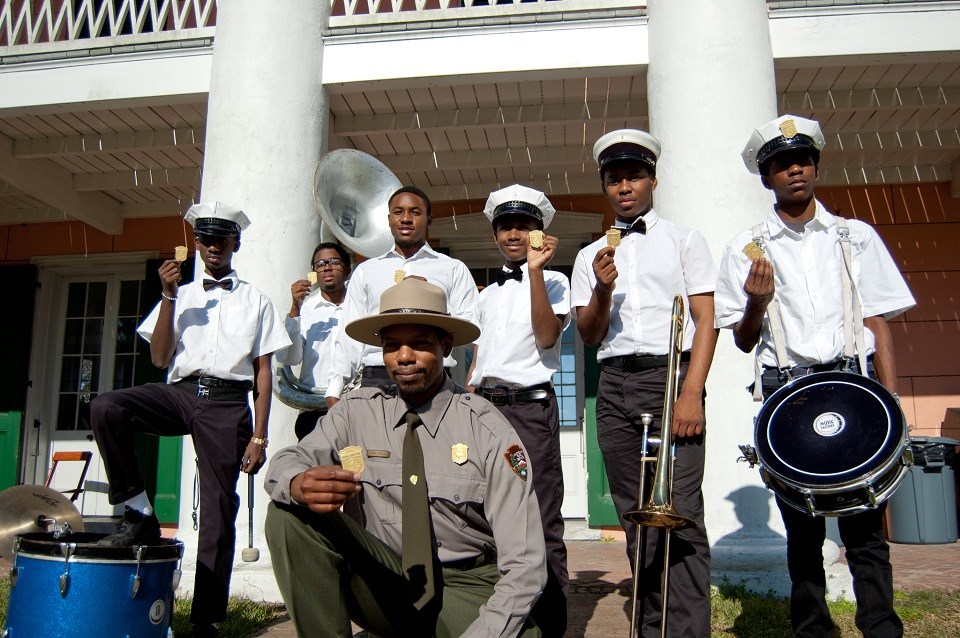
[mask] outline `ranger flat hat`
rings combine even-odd
[[[407,277],[399,283],[385,290],[381,296],[379,314],[366,317],[353,321],[345,327],[346,334],[356,340],[369,345],[381,346],[380,331],[387,326],[412,324],[437,327],[452,334],[454,346],[464,345],[476,341],[480,334],[480,328],[468,321],[453,317],[448,313],[446,295],[443,289],[416,277]]]
[[[188,209],[184,216],[185,220],[194,227],[194,233],[198,235],[202,234],[222,237],[237,236],[252,223],[241,209],[233,205],[218,201],[196,204]]]
[[[542,228],[546,228],[551,222],[556,211],[543,192],[517,184],[492,192],[489,196],[485,206],[484,213],[495,226],[495,219],[505,215],[525,215],[533,218],[542,224]]]
[[[815,164],[819,163],[820,153],[826,143],[819,122],[793,115],[784,115],[773,120],[754,130],[742,153],[744,164],[751,173],[761,174],[764,163],[780,152],[793,149],[810,149]]]
[[[647,132],[635,129],[619,129],[608,133],[599,138],[594,146],[593,155],[598,164],[601,175],[605,166],[612,162],[628,159],[638,160],[647,164],[654,173],[657,161],[661,152],[661,145],[659,140]]]

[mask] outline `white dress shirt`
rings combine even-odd
[[[773,264],[776,294],[780,309],[786,340],[785,344],[790,366],[806,366],[833,362],[841,357],[844,344],[841,271],[843,262],[835,218],[818,200],[814,218],[806,225],[802,234],[787,228],[773,209],[763,224],[766,258]],[[848,223],[854,276],[860,297],[864,317],[879,316],[890,319],[915,305],[914,298],[876,231],[864,222],[850,219]],[[715,325],[719,328],[733,327],[743,316],[747,300],[743,288],[751,263],[741,249],[754,238],[751,230],[739,234],[727,244],[722,259],[715,297]],[[765,316],[760,337],[759,362],[767,366],[777,366],[769,322]],[[867,356],[874,351],[875,338],[868,328],[864,332]]]
[[[394,276],[397,270],[403,270],[406,276],[415,275],[424,277],[428,282],[443,288],[446,294],[448,311],[451,315],[475,323],[477,300],[476,284],[468,268],[460,261],[434,251],[426,243],[418,252],[409,258],[404,258],[395,248],[383,255],[364,261],[355,268],[348,287],[341,318],[344,326],[359,318],[379,314],[380,297],[385,290],[395,284]],[[336,340],[334,370],[327,387],[326,397],[339,397],[345,384],[351,380],[361,364],[368,366],[384,366],[382,348],[361,344],[341,332]],[[455,365],[455,361],[448,357],[444,362],[445,366]]]
[[[254,381],[253,358],[275,352],[290,345],[281,317],[268,297],[247,282],[239,280],[235,271],[231,271],[225,278],[233,281],[233,288],[229,292],[217,286],[206,292],[200,280],[181,286],[177,294],[174,312],[174,334],[176,349],[168,371],[168,383],[174,383],[192,375],[217,377],[225,380]],[[159,316],[161,300],[138,328],[138,334],[148,342],[152,339]]]
[[[601,342],[597,357],[599,361],[616,356],[641,355],[666,355],[669,348],[670,321],[674,295],[682,295],[686,310],[683,343],[684,352],[692,348],[695,329],[689,309],[689,296],[712,292],[715,286],[717,271],[705,239],[699,232],[679,226],[659,216],[653,209],[642,216],[646,224],[646,234],[635,232],[624,236],[615,252],[614,259],[618,274],[613,292],[609,327]],[[592,263],[597,253],[608,244],[606,238],[602,237],[580,251],[576,259],[572,275],[572,307],[588,306],[596,281]]]
[[[543,350],[537,347],[532,324],[531,294],[528,266],[525,262],[521,267],[523,281],[507,280],[502,284],[492,283],[479,293],[478,316],[481,335],[478,341],[477,361],[469,383],[474,386],[502,384],[517,388],[538,385],[552,380],[553,374],[561,368],[560,356],[561,340],[559,336],[553,347]],[[564,317],[563,328],[569,324],[570,298],[570,287],[566,276],[559,272],[546,270],[543,274],[548,298],[554,315]]]
[[[276,356],[277,363],[294,366],[302,363],[299,378],[301,382],[318,390],[325,390],[332,374],[335,342],[342,328],[340,321],[342,306],[328,301],[323,297],[320,288],[316,288],[305,297],[301,306],[298,317],[285,316],[284,324],[292,343],[290,347],[279,352]]]

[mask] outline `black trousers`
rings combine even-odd
[[[212,400],[198,397],[168,384],[154,383],[101,394],[91,404],[92,426],[109,479],[109,499],[112,504],[122,503],[145,489],[134,445],[134,433],[141,432],[161,436],[192,436],[199,466],[200,488],[200,516],[197,567],[191,619],[196,624],[219,622],[225,618],[236,538],[235,524],[240,502],[236,489],[242,457],[252,435],[251,413],[247,401]]]
[[[295,432],[298,442],[304,440],[302,439],[315,429],[318,422],[328,411],[326,407],[322,407],[321,409],[313,411],[304,411],[299,413],[294,426]]]
[[[555,394],[551,395],[545,400],[496,406],[514,427],[530,460],[533,486],[538,499],[545,540],[548,575],[548,580],[542,596],[535,605],[531,616],[546,637],[563,637],[567,623],[567,596],[569,589],[566,547],[563,540],[564,526],[561,510],[564,494],[559,435],[559,412]]]
[[[659,437],[666,380],[666,367],[661,367],[630,373],[602,366],[596,407],[598,439],[614,505],[627,538],[627,553],[632,566],[638,534],[637,526],[624,518],[624,513],[641,508],[645,503],[638,502],[643,428],[640,415],[647,412],[655,418],[649,434]],[[672,503],[679,514],[693,520],[693,526],[671,532],[668,636],[708,637],[710,633],[710,550],[705,528],[702,490],[705,456],[705,442],[702,436],[677,440],[673,477]],[[638,584],[639,625],[641,636],[659,637],[662,602],[661,583],[664,561],[662,532],[655,528],[646,528],[646,541],[641,548],[641,566]],[[647,494],[652,486],[655,462],[645,466]],[[688,366],[685,362],[680,369],[681,385]]]
[[[885,504],[878,509],[837,518],[838,526],[849,568],[852,575],[857,608],[855,619],[856,625],[866,638],[893,638],[903,636],[903,625],[893,608],[892,568],[889,561],[889,547],[883,537],[882,521]],[[809,638],[832,637],[834,627],[825,600],[826,589],[822,550],[825,537],[825,520],[821,517],[812,517],[789,506],[778,497],[776,501],[787,531],[788,567],[791,579],[791,623],[795,636]]]
[[[903,636],[903,625],[893,608],[892,566],[889,561],[889,547],[883,536],[882,521],[886,504],[879,509],[837,518],[838,526],[853,584],[857,607],[855,623],[866,638],[886,638]],[[791,577],[791,623],[795,636],[809,638],[833,636],[833,624],[825,600],[826,591],[822,549],[825,538],[825,520],[821,517],[813,517],[794,509],[777,497],[776,502],[787,532],[788,569]],[[784,377],[778,379],[774,370],[764,374],[764,396],[768,397],[787,381]],[[841,369],[843,363],[818,366],[817,372]],[[876,379],[872,364],[868,361],[867,370],[869,377]],[[859,371],[859,366],[854,364],[854,372]]]

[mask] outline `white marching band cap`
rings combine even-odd
[[[773,120],[754,130],[742,153],[744,164],[751,173],[760,174],[763,164],[775,155],[786,150],[801,148],[810,149],[815,163],[819,162],[820,152],[826,144],[820,125],[817,121],[793,115],[784,115]]]
[[[542,223],[542,228],[549,226],[555,213],[555,209],[543,192],[519,184],[515,184],[490,193],[485,206],[484,213],[492,223],[500,216],[516,214],[530,216]]]
[[[593,151],[594,158],[598,164],[601,175],[605,166],[613,161],[628,159],[638,160],[647,164],[653,172],[656,168],[656,163],[661,153],[661,144],[659,140],[647,132],[636,129],[619,129],[605,134],[596,141]]]
[[[218,201],[196,204],[188,209],[183,218],[193,226],[195,234],[201,234],[219,236],[231,236],[238,235],[252,223],[241,209],[233,205]]]

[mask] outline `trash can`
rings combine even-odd
[[[958,526],[953,463],[955,455],[955,446],[960,445],[960,441],[942,437],[914,437],[910,443],[914,458],[914,465],[909,468],[903,481],[888,502],[888,535],[891,542],[913,544],[939,544],[956,542],[958,538]]]

